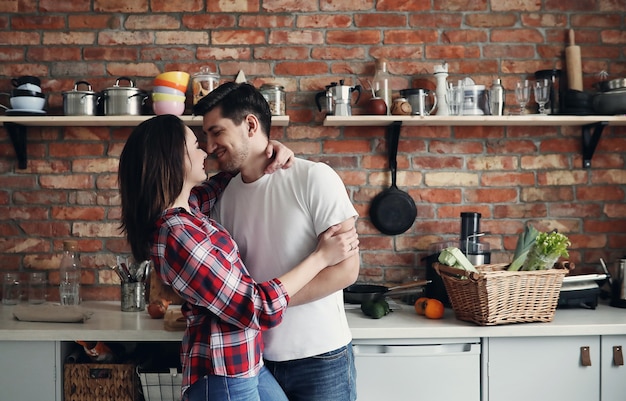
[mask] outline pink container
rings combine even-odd
[[[176,101],[161,100],[159,101],[153,101],[153,109],[156,115],[170,114],[179,116],[183,114],[185,109],[185,103]]]

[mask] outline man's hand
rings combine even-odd
[[[273,160],[266,168],[264,171],[265,174],[271,174],[280,169],[286,169],[291,167],[293,163],[294,157],[294,152],[281,143],[274,140],[270,140],[266,149],[266,155],[268,159]]]

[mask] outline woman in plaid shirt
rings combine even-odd
[[[122,202],[122,226],[136,261],[151,259],[161,279],[175,290],[186,301],[181,308],[188,321],[180,352],[183,369],[183,399],[192,401],[203,400],[287,400],[279,386],[263,365],[261,331],[280,323],[290,298],[326,266],[334,265],[358,252],[358,237],[354,229],[343,234],[334,235],[339,226],[333,227],[321,235],[317,249],[289,272],[280,277],[261,283],[254,282],[241,260],[237,246],[227,231],[201,211],[209,210],[230,179],[229,175],[221,173],[207,180],[204,164],[207,154],[198,144],[195,134],[177,116],[163,115],[147,120],[136,127],[128,139],[120,158],[118,177]],[[281,165],[278,159],[274,168]],[[280,150],[282,145],[273,145]]]

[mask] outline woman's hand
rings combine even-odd
[[[355,227],[353,227],[344,233],[336,234],[341,227],[340,223],[336,225],[332,226],[320,235],[316,252],[320,253],[327,261],[327,266],[333,266],[354,255],[359,252],[359,244],[358,235]]]
[[[269,160],[273,160],[266,168],[264,172],[266,174],[271,174],[280,169],[286,169],[292,166],[294,158],[294,152],[281,143],[274,140],[270,140],[266,149],[266,154]]]

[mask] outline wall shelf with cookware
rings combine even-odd
[[[605,126],[626,126],[626,115],[609,116],[601,115],[586,115],[582,116],[568,115],[537,115],[487,116],[443,116],[395,115],[387,116],[365,115],[341,116],[327,116],[324,121],[324,126],[385,126],[389,127],[393,125],[414,126],[582,126],[582,144],[583,168],[590,168],[592,158]]]
[[[16,153],[19,169],[27,169],[26,137],[27,127],[32,126],[45,126],[49,127],[68,126],[97,126],[126,127],[135,126],[154,116],[148,115],[131,115],[109,116],[50,116],[46,115],[28,116],[5,116],[0,116],[0,123],[4,125],[8,132]],[[179,117],[189,126],[202,126],[202,116],[183,115]],[[282,116],[272,116],[272,126],[287,126],[289,123],[289,115]]]

